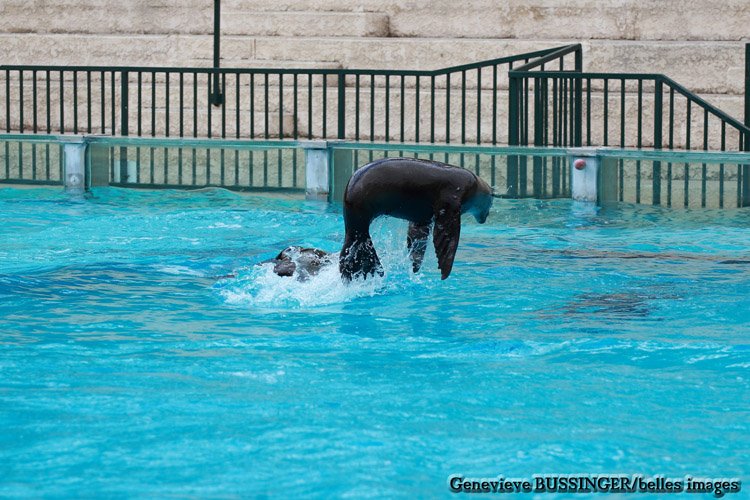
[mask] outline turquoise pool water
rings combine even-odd
[[[621,205],[605,209],[561,201],[497,201],[485,226],[465,215],[455,266],[449,280],[440,281],[433,250],[429,249],[423,274],[411,275],[405,249],[406,223],[379,219],[372,233],[386,270],[385,277],[344,287],[333,268],[302,284],[253,265],[293,243],[337,252],[344,237],[340,206],[247,197],[219,190],[140,192],[112,188],[95,191],[93,199],[69,198],[57,189],[0,189],[0,482],[0,497],[14,498],[453,498],[447,479],[455,473],[468,478],[529,478],[538,474],[600,474],[747,479],[750,451],[750,211],[688,211]],[[569,494],[534,492],[522,498],[569,498]],[[639,493],[620,493],[606,498],[641,498]],[[214,279],[236,271],[236,278]],[[605,498],[592,493],[575,498]]]

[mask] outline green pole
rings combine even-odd
[[[746,43],[746,47],[745,56],[745,125],[750,127],[750,43]],[[742,188],[741,207],[750,206],[750,165],[742,165]],[[746,132],[744,135],[744,151],[750,151],[750,137]]]
[[[220,0],[214,0],[214,33],[213,68],[217,70],[220,66]],[[223,95],[221,89],[219,75],[219,71],[214,71],[213,91],[211,94],[211,104],[218,106],[223,103]]]
[[[746,126],[750,128],[750,43],[746,43],[745,48],[745,90],[744,103],[745,107],[744,114],[744,121]],[[750,137],[745,133],[745,151],[750,151]]]

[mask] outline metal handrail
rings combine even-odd
[[[627,164],[629,183],[620,184],[620,201],[678,206],[742,207],[750,205],[750,153],[606,148],[581,148],[439,144],[333,141],[249,140],[193,138],[164,138],[87,135],[81,136],[62,136],[34,134],[0,134],[0,184],[62,184],[64,176],[63,147],[70,143],[87,145],[89,166],[96,164],[97,179],[102,182],[102,172],[107,176],[109,185],[127,187],[193,189],[213,186],[242,191],[271,191],[301,194],[303,189],[300,174],[304,171],[296,159],[304,159],[303,149],[325,149],[342,164],[343,174],[350,173],[351,168],[384,156],[415,156],[460,164],[482,176],[505,198],[554,198],[571,196],[568,178],[571,158],[580,156],[597,157],[601,165]],[[518,167],[527,163],[539,168],[532,178],[523,176]],[[665,177],[651,175],[663,164]],[[123,168],[122,157],[128,160]]]
[[[520,89],[522,81],[535,81],[534,110],[534,145],[546,145],[544,138],[550,97],[548,87],[551,80],[559,90],[566,86],[565,82],[571,82],[569,94],[563,95],[554,105],[553,111],[559,116],[568,115],[563,121],[569,118],[572,135],[564,137],[561,144],[551,141],[555,145],[583,146],[582,130],[585,124],[587,132],[587,145],[608,145],[605,122],[604,144],[592,144],[591,139],[591,106],[590,97],[592,81],[600,80],[604,82],[604,120],[608,119],[609,97],[618,97],[615,92],[608,92],[609,82],[619,82],[621,113],[620,138],[625,137],[625,84],[632,81],[638,83],[637,147],[642,147],[643,82],[652,82],[654,86],[653,97],[654,106],[653,147],[657,149],[664,147],[677,150],[681,145],[674,143],[674,94],[684,97],[687,103],[686,121],[687,125],[686,148],[691,148],[690,125],[693,105],[704,112],[703,128],[704,132],[703,148],[708,149],[709,140],[708,121],[710,115],[720,121],[721,131],[716,134],[722,151],[727,150],[726,127],[734,129],[739,137],[739,150],[750,151],[750,124],[745,124],[721,110],[704,99],[665,75],[656,73],[617,73],[553,70],[529,71],[549,62],[549,55],[509,71],[511,108],[510,125],[510,144],[529,144],[522,132],[521,107],[530,100],[528,88],[524,96]],[[668,142],[663,135],[664,121],[664,95],[670,95]],[[587,82],[587,117],[583,119],[583,82]],[[561,109],[561,103],[569,104],[569,108]],[[621,140],[620,148],[626,144]]]
[[[99,132],[113,135],[257,138],[338,138],[405,141],[497,143],[502,133],[497,119],[504,114],[498,100],[499,76],[518,62],[526,63],[535,58],[548,56],[560,48],[553,48],[433,70],[328,69],[274,68],[187,68],[120,66],[69,66],[1,65],[0,72],[5,74],[5,112],[0,111],[0,119],[5,118],[4,131],[88,134]],[[476,80],[476,95],[468,102],[467,76]],[[459,124],[451,123],[451,105],[462,109]],[[218,81],[224,98],[213,112]],[[491,106],[482,105],[482,90],[490,91]],[[354,112],[347,108],[347,92],[354,101]],[[400,89],[400,99],[391,98],[391,88]],[[293,124],[285,125],[285,115],[292,115]],[[407,80],[412,93],[406,103]],[[338,78],[337,84],[328,85],[329,78]],[[445,107],[440,108],[438,99],[444,99]],[[330,121],[335,121],[335,127],[328,127]],[[263,113],[256,121],[255,112]],[[160,113],[163,123],[155,119]]]
[[[558,49],[550,53],[543,55],[532,61],[514,70],[518,72],[529,71],[537,67],[545,65],[545,64],[554,60],[558,60],[568,54],[573,53],[580,56],[582,53],[582,45],[579,43],[573,44]]]

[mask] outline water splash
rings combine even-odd
[[[366,279],[358,278],[347,284],[342,280],[339,270],[339,253],[332,254],[330,263],[323,266],[317,274],[304,281],[291,277],[280,277],[273,272],[273,264],[253,265],[235,271],[235,277],[218,281],[214,287],[224,303],[240,307],[279,308],[303,309],[351,302],[359,299],[378,296],[407,293],[435,286],[439,279],[434,252],[427,260],[427,268],[414,275],[411,270],[412,265],[406,246],[406,224],[390,219],[379,219],[372,224],[371,232],[384,272],[383,276],[370,276]]]

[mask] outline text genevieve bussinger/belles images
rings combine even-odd
[[[712,493],[714,497],[720,498],[727,494],[738,493],[741,489],[741,481],[737,478],[711,478],[687,476],[679,478],[669,478],[662,475],[652,476],[612,474],[599,474],[587,475],[559,474],[535,475],[530,478],[506,478],[501,475],[491,478],[472,478],[459,474],[453,474],[448,479],[448,487],[452,493],[657,493]]]

